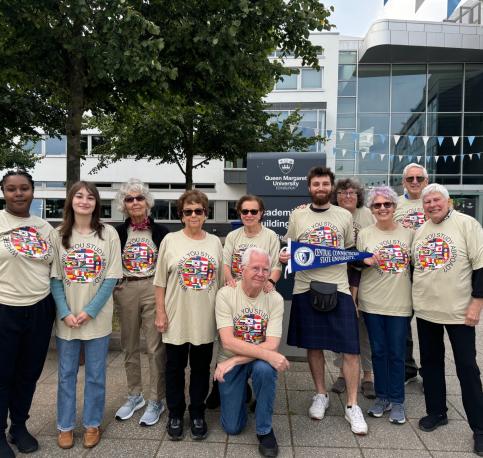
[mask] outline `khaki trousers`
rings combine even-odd
[[[124,357],[128,388],[130,395],[143,393],[141,369],[140,344],[141,328],[145,339],[149,365],[150,391],[148,400],[159,401],[165,397],[165,375],[166,355],[165,346],[162,341],[162,335],[157,330],[154,323],[156,310],[153,281],[151,277],[137,281],[124,281],[121,286],[114,291],[114,300],[120,317],[121,333],[121,346],[124,353]]]

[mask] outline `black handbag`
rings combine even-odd
[[[314,309],[320,312],[329,312],[335,309],[337,305],[337,284],[334,284],[317,281],[310,281],[310,288],[311,304]]]

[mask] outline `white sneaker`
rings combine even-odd
[[[165,407],[162,401],[156,402],[158,401],[149,400],[148,405],[144,413],[138,423],[142,426],[151,426],[157,423],[161,415],[165,411]]]
[[[322,420],[324,417],[326,409],[329,407],[329,398],[327,394],[316,394],[313,398],[312,404],[309,409],[309,417],[313,419]]]
[[[345,419],[350,423],[352,432],[359,435],[366,435],[368,431],[368,427],[363,415],[362,411],[358,405],[354,405],[350,407],[346,406],[345,411]]]
[[[138,395],[129,395],[127,400],[118,410],[115,415],[116,420],[126,420],[132,417],[135,411],[139,410],[145,405],[145,401],[142,394]]]

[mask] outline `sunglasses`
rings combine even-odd
[[[415,179],[418,183],[422,183],[425,179],[425,177],[423,176],[407,176],[409,177],[405,177],[405,181],[409,183],[413,182]]]
[[[380,203],[374,203],[372,206],[372,208],[376,209],[380,209],[383,207],[387,209],[391,208],[393,205],[393,203],[391,202],[384,202]]]
[[[137,195],[139,196],[127,196],[124,198],[124,202],[127,203],[131,203],[135,200],[139,202],[145,201],[145,196],[141,195]]]
[[[252,215],[256,215],[258,214],[260,210],[258,209],[242,209],[240,212],[241,214],[245,216],[249,214],[250,213]]]
[[[195,215],[200,216],[205,214],[205,210],[202,208],[197,208],[195,209],[183,209],[182,212],[183,216],[190,216],[194,213]]]

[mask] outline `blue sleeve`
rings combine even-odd
[[[54,298],[56,305],[57,316],[62,320],[71,313],[71,312],[67,304],[66,298],[65,294],[62,280],[57,279],[52,277],[50,281],[51,293]]]
[[[117,282],[117,279],[110,279],[105,279],[102,283],[93,299],[84,307],[83,311],[87,313],[91,318],[95,318],[110,297]]]

